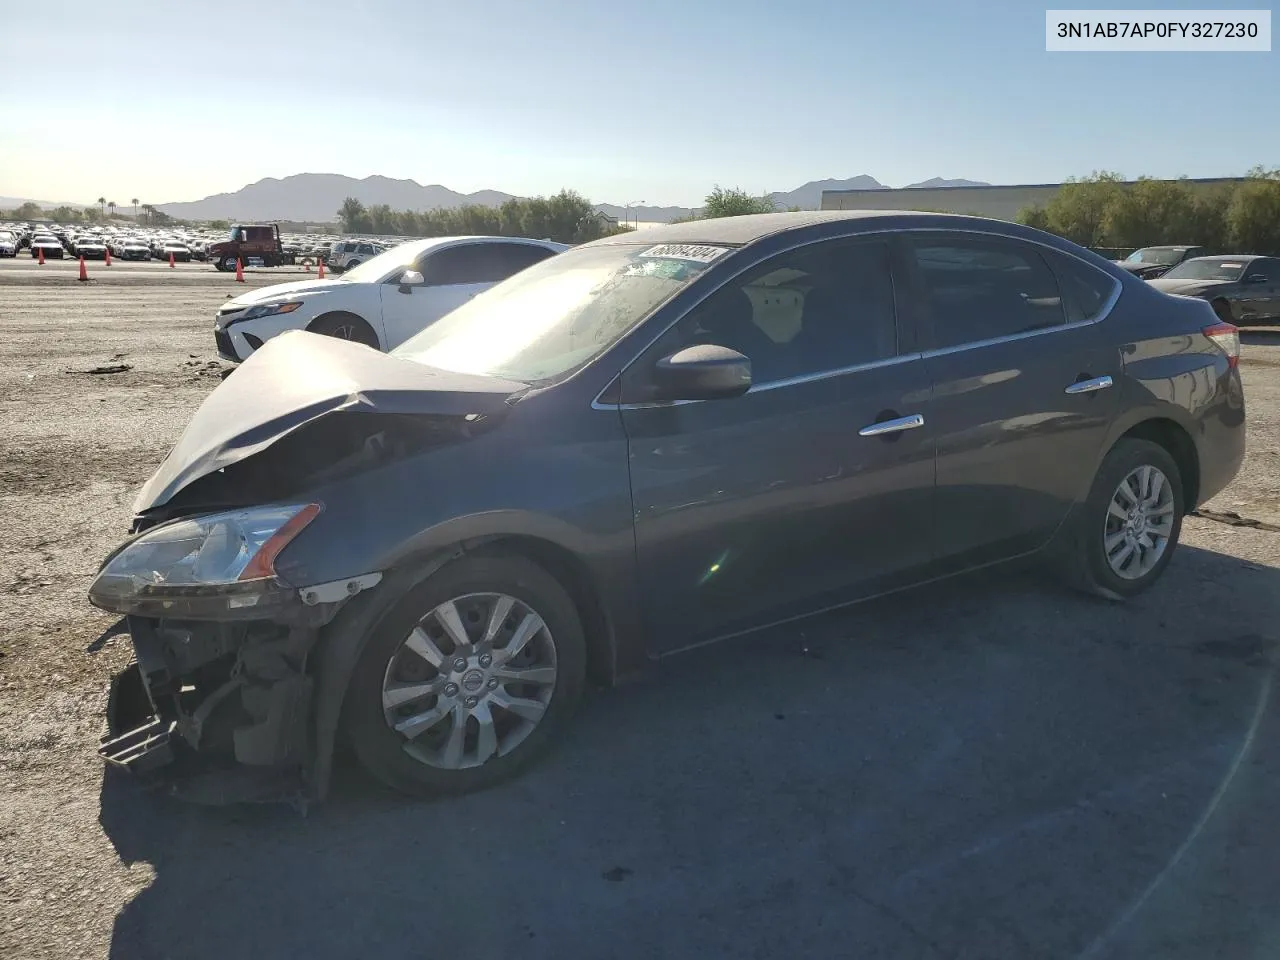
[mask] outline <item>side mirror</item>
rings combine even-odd
[[[751,361],[741,353],[719,345],[695,345],[663,358],[656,363],[655,377],[659,400],[705,400],[737,397],[747,392],[752,384]]]
[[[399,281],[399,292],[404,293],[410,293],[413,286],[420,286],[424,284],[425,280],[421,272],[414,270],[406,270],[401,275]]]
[[[1251,284],[1269,282],[1270,278],[1263,274],[1252,274],[1245,277],[1245,282]]]

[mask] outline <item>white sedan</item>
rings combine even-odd
[[[387,352],[484,290],[532,265],[568,248],[567,243],[519,238],[470,236],[437,238],[400,244],[334,279],[285,283],[252,290],[221,305],[213,327],[219,355],[233,362],[243,361],[269,338],[290,330],[304,330],[355,341]]]

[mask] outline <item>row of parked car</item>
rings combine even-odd
[[[1280,324],[1280,258],[1250,254],[1229,254],[1209,255],[1206,247],[1193,245],[1168,245],[1142,248],[1116,263],[1121,267],[1167,293],[1206,299],[1222,321],[1239,325]]]
[[[155,259],[167,261],[171,254],[177,262],[210,260],[209,246],[227,240],[224,232],[192,228],[145,228],[130,224],[108,224],[90,227],[52,223],[0,222],[0,257],[14,257],[26,250],[34,259],[43,251],[46,258],[79,257],[102,260],[109,254],[116,259],[139,261]],[[391,247],[396,241],[371,238],[345,238],[319,234],[285,234],[280,237],[285,262],[323,261],[336,272],[356,266]]]

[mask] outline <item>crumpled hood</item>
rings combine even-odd
[[[1232,283],[1233,281],[1205,279],[1174,279],[1158,278],[1146,282],[1155,288],[1165,293],[1187,296],[1198,296],[1211,289]]]
[[[348,282],[337,279],[326,279],[322,280],[306,280],[277,284],[251,290],[221,304],[219,309],[224,311],[231,307],[246,307],[253,304],[295,295],[323,293],[337,285],[342,286]]]
[[[195,480],[255,455],[307,423],[336,412],[455,415],[499,413],[507,409],[507,398],[527,388],[523,383],[436,369],[355,343],[302,331],[291,331],[270,339],[247,359],[205,399],[162,464],[142,488],[133,506],[136,514],[162,505]]]

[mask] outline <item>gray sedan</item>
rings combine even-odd
[[[1280,324],[1280,258],[1251,255],[1224,255],[1188,260],[1174,267],[1157,279],[1148,282],[1157,289],[1167,293],[1200,298],[1209,302],[1219,317],[1226,322],[1243,325],[1265,325]]]
[[[136,500],[133,534],[105,560],[90,590],[93,604],[126,615],[137,662],[114,680],[103,758],[142,775],[170,777],[178,794],[205,800],[324,796],[340,728],[370,773],[404,792],[427,795],[485,788],[517,774],[565,733],[589,678],[607,685],[643,675],[663,656],[995,563],[1040,557],[1075,588],[1119,602],[1154,586],[1174,556],[1184,515],[1225,487],[1242,463],[1246,438],[1237,331],[1200,301],[1168,296],[1087,250],[1033,229],[969,217],[872,211],[757,215],[671,225],[574,247],[495,286],[388,353],[299,330],[267,341],[211,394]]]

